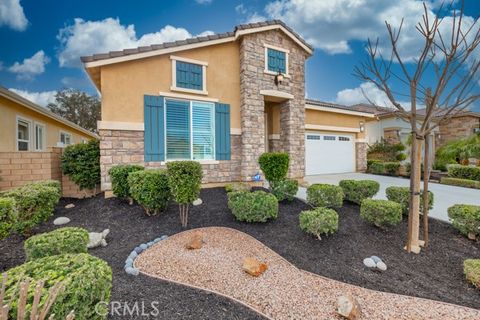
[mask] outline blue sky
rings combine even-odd
[[[405,16],[404,38],[401,42],[401,51],[407,57],[413,58],[420,43],[414,26],[422,14],[422,3],[415,0],[340,0],[336,1],[324,0],[196,0],[162,1],[155,0],[77,1],[0,0],[0,38],[3,44],[0,50],[0,85],[13,89],[30,99],[43,105],[52,100],[55,91],[65,87],[72,87],[92,93],[97,93],[81,67],[78,56],[148,44],[175,40],[206,33],[232,31],[235,25],[247,22],[276,18],[282,19],[315,47],[315,54],[307,61],[306,76],[307,97],[327,101],[349,104],[365,101],[363,91],[378,104],[386,103],[386,98],[377,89],[359,80],[352,75],[354,66],[365,58],[364,46],[366,39],[380,37],[383,44],[385,34],[384,19],[390,20],[395,26]],[[480,0],[466,0],[466,15],[472,20],[480,15]],[[427,3],[429,12],[436,12],[440,1],[432,0]],[[425,84],[432,84],[433,78],[431,73],[425,79]],[[406,89],[394,82],[395,88],[399,91]],[[480,88],[480,79],[477,86],[472,90],[479,92]],[[476,57],[480,58],[480,50],[476,49]],[[448,17],[450,12],[442,12]]]

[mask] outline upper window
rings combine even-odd
[[[35,149],[36,151],[40,151],[44,150],[45,136],[45,126],[41,124],[37,123],[35,123]]]
[[[30,148],[30,141],[31,133],[30,135],[31,126],[31,122],[23,119],[18,118],[17,121],[17,147],[18,151],[28,151]]]
[[[179,57],[171,56],[172,62],[172,85],[171,90],[188,92],[192,93],[207,94],[206,87],[206,66],[209,65],[205,62],[184,58]]]
[[[72,144],[72,137],[70,133],[64,132],[60,132],[60,142],[65,146]]]
[[[287,51],[279,50],[270,47],[266,47],[266,71],[271,72],[277,74],[277,73],[288,74],[287,65],[288,61],[287,60]]]

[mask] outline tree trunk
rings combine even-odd
[[[406,249],[409,252],[420,253],[419,232],[419,220],[420,198],[421,170],[421,152],[422,140],[418,138],[415,133],[412,140],[411,153],[411,161],[410,184],[410,197],[409,206],[408,229]]]
[[[429,237],[428,215],[429,213],[429,198],[428,185],[430,176],[431,168],[431,162],[430,147],[432,146],[431,141],[431,135],[427,135],[425,138],[424,155],[424,163],[423,186],[423,234],[424,246],[428,247]]]

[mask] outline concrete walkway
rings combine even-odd
[[[480,190],[444,185],[436,183],[429,183],[429,190],[434,193],[434,206],[428,215],[440,220],[449,222],[447,211],[449,207],[455,204],[465,204],[480,205]],[[404,178],[391,177],[361,173],[348,173],[344,174],[320,175],[312,176],[308,176],[304,179],[311,184],[316,183],[324,183],[338,185],[340,180],[350,179],[359,180],[365,179],[374,180],[380,183],[380,192],[373,198],[378,199],[386,199],[385,190],[388,186],[409,186],[409,180]],[[306,199],[306,188],[300,188],[297,197],[302,199]]]

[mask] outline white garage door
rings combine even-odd
[[[328,174],[335,173],[340,173],[355,172],[355,152],[354,135],[348,134],[337,134],[323,133],[306,133],[306,142],[305,146],[306,150],[306,175]]]

